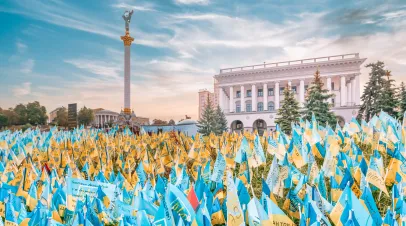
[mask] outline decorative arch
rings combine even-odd
[[[275,105],[273,101],[269,101],[268,104],[268,110],[270,111],[274,111],[275,109]]]
[[[254,121],[253,125],[253,129],[254,131],[256,130],[261,137],[263,134],[267,129],[267,125],[265,121],[266,120],[260,119],[258,119]]]
[[[244,130],[244,126],[242,122],[243,121],[238,120],[234,120],[231,124],[230,126],[231,132],[235,132],[239,133],[243,131]]]

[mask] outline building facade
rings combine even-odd
[[[353,116],[357,115],[360,103],[360,67],[367,58],[360,58],[358,53],[353,54],[348,54],[290,61],[255,65],[221,69],[219,74],[214,76],[214,95],[218,100],[218,104],[225,113],[231,131],[250,130],[273,130],[275,127],[275,121],[277,110],[280,106],[283,99],[283,89],[288,85],[295,92],[295,96],[301,105],[304,105],[307,87],[311,84],[315,72],[318,69],[323,80],[324,87],[335,96],[328,101],[331,103],[331,108],[337,116],[340,122],[351,120]],[[199,104],[199,114],[201,107]]]
[[[176,125],[145,125],[141,126],[144,130],[146,132],[150,134],[150,133],[171,132],[181,132],[188,136],[195,136],[198,130],[197,123],[195,120],[190,119],[186,119],[177,123]]]
[[[218,105],[216,100],[215,95],[214,93],[209,91],[206,89],[201,89],[203,90],[199,90],[199,104],[198,115],[200,120],[201,118],[203,113],[208,103],[208,100],[210,100],[212,107],[216,107]]]
[[[52,123],[57,116],[57,112],[62,108],[64,107],[59,107],[53,110],[54,111],[49,112],[48,123]]]
[[[93,110],[95,117],[94,122],[93,120],[92,125],[102,127],[100,126],[105,126],[110,124],[114,125],[119,124],[119,117],[123,115],[122,114],[112,111],[101,108],[96,108],[98,109],[93,109]],[[149,125],[149,118],[143,117],[138,117],[134,115],[131,119],[134,124],[139,125]]]
[[[94,109],[94,120],[92,124],[93,125],[97,126],[101,126],[106,125],[110,123],[114,124],[114,123],[117,119],[119,115],[119,113],[113,111],[102,109],[98,108],[100,109]]]

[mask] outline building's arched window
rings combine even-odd
[[[269,103],[268,101],[268,110],[270,111],[274,111],[275,109],[274,102],[270,101]]]
[[[258,102],[257,107],[257,111],[259,112],[263,111],[263,102]]]

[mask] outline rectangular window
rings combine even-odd
[[[252,105],[250,104],[246,104],[246,112],[251,112],[252,110]]]
[[[333,108],[335,105],[335,99],[333,98],[331,99],[332,103]]]
[[[285,87],[280,87],[280,89],[279,94],[283,94],[284,88]]]
[[[236,94],[236,98],[240,98],[241,96],[241,91],[237,91]]]
[[[241,107],[242,106],[238,105],[236,107],[236,112],[239,113],[241,112]]]
[[[268,96],[274,96],[274,89],[272,88],[268,88]]]
[[[247,97],[251,97],[252,95],[252,94],[251,90],[247,90],[246,94],[247,92]]]
[[[331,89],[334,90],[334,82],[331,82]]]
[[[297,87],[296,86],[292,86],[291,89],[294,94],[298,93],[297,92]]]
[[[257,106],[257,110],[258,112],[262,112],[263,110],[263,103],[261,102],[259,102]]]
[[[263,95],[263,89],[258,89],[258,97],[262,97]]]

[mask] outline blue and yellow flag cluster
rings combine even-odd
[[[182,225],[186,226],[229,225],[371,225],[406,225],[406,156],[405,146],[406,136],[406,123],[398,121],[382,111],[370,121],[358,123],[355,119],[341,127],[337,125],[321,127],[315,119],[292,124],[292,135],[287,135],[277,127],[276,132],[260,135],[256,133],[226,133],[219,135],[202,136],[198,134],[192,137],[176,133],[147,134],[135,135],[127,129],[121,131],[116,127],[107,132],[101,130],[78,128],[72,131],[59,131],[56,127],[45,133],[39,129],[13,132],[7,130],[0,133],[0,225],[45,225],[121,225]]]

